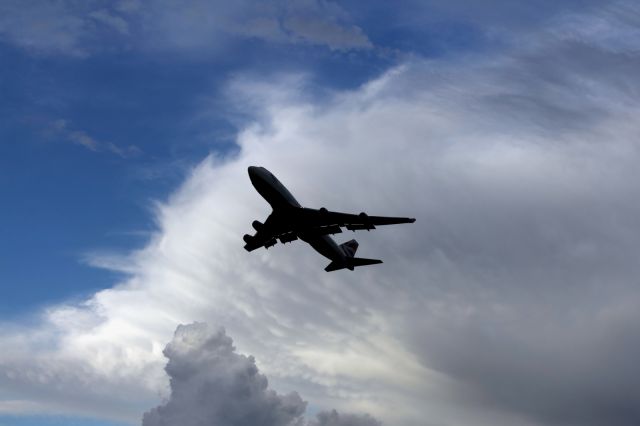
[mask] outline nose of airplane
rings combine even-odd
[[[255,166],[251,166],[249,167],[248,168],[248,172],[250,179],[254,184],[255,186],[255,182],[262,180],[261,177],[261,167]]]
[[[258,176],[260,167],[255,166],[252,166],[248,167],[248,173],[251,179],[252,179]]]

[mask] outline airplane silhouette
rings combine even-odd
[[[302,207],[282,183],[264,167],[250,166],[248,171],[251,182],[260,195],[270,204],[273,210],[264,223],[254,220],[252,225],[256,232],[254,236],[245,234],[243,238],[246,244],[244,248],[249,252],[261,247],[269,248],[279,241],[284,244],[299,239],[309,244],[319,253],[332,261],[324,270],[328,272],[346,268],[353,271],[355,267],[383,263],[379,259],[354,258],[359,243],[354,239],[339,245],[329,236],[342,232],[341,227],[351,230],[373,230],[378,225],[386,225],[416,222],[414,218],[369,216],[365,213],[351,214],[330,211],[325,208],[313,209]]]

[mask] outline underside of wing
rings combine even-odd
[[[242,237],[245,243],[244,249],[248,251],[252,251],[259,248],[264,247],[267,249],[277,243],[278,233],[274,225],[275,222],[273,212],[263,224],[257,220],[253,221],[252,226],[257,232],[253,235],[246,234]]]
[[[341,233],[343,228],[353,231],[358,230],[374,230],[376,226],[416,222],[414,218],[376,216],[370,216],[365,213],[352,214],[328,211],[322,207],[320,210],[298,207],[272,213],[267,219],[264,224],[256,220],[251,224],[257,232],[253,235],[246,234],[243,238],[245,242],[244,248],[249,252],[262,247],[270,248],[279,242],[283,244],[294,241],[299,238],[306,239]]]
[[[275,237],[262,235],[258,232],[254,235],[245,234],[243,238],[245,242],[244,248],[249,252],[262,247],[268,248],[276,244],[276,240]]]
[[[376,216],[370,216],[363,212],[359,214],[353,214],[337,212],[333,212],[323,208],[318,210],[305,208],[299,208],[300,223],[309,228],[336,227],[344,227],[348,230],[374,230],[376,226],[409,223],[415,222],[415,218]]]
[[[274,211],[267,219],[264,224],[258,221],[254,221],[252,225],[256,232],[254,235],[245,234],[243,238],[245,242],[244,250],[251,251],[263,247],[267,249],[275,245],[278,241],[283,244],[295,241],[300,237],[294,225],[293,218],[288,211]]]
[[[244,250],[251,251],[263,247],[267,249],[275,245],[278,241],[283,244],[289,243],[295,241],[300,237],[305,238],[312,238],[341,233],[342,229],[336,225],[328,226],[304,228],[294,231],[289,231],[282,233],[268,233],[265,231],[260,231],[253,235],[246,234],[243,238],[245,242]]]

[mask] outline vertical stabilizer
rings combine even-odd
[[[357,241],[354,239],[351,240],[346,242],[340,245],[340,247],[347,258],[348,257],[354,257],[359,245]]]

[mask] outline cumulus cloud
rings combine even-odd
[[[204,324],[198,323],[187,326],[179,326],[172,341],[163,352],[169,361],[165,369],[170,378],[171,392],[170,400],[146,413],[143,418],[142,426],[157,426],[181,424],[187,426],[214,424],[222,426],[246,425],[285,426],[299,424],[307,404],[295,392],[280,396],[274,391],[269,389],[266,377],[260,374],[253,358],[235,353],[231,338],[226,335],[223,329],[213,332]]]
[[[638,52],[595,31],[575,34],[560,27],[578,18],[569,17],[546,31],[531,33],[519,50],[451,63],[417,61],[395,68],[358,89],[315,100],[298,94],[292,85],[236,83],[232,88],[252,100],[261,118],[245,126],[237,137],[238,155],[222,158],[212,155],[195,168],[182,186],[155,211],[158,230],[145,248],[128,256],[128,279],[82,303],[53,306],[43,312],[39,326],[4,325],[1,333],[0,384],[5,400],[30,401],[74,413],[81,409],[138,420],[140,412],[170,394],[161,351],[177,324],[198,320],[225,325],[241,352],[255,355],[272,388],[284,393],[297,390],[322,410],[369,412],[386,424],[408,426],[434,424],[510,425],[637,424],[639,416],[638,321],[640,254],[639,98]],[[270,209],[251,187],[245,171],[248,165],[262,165],[272,170],[304,205],[347,211],[416,216],[417,223],[358,234],[362,256],[384,258],[385,264],[348,273],[324,273],[325,260],[302,243],[246,254],[241,238],[253,220],[265,218]],[[625,15],[594,12],[594,16],[614,22]],[[317,420],[331,422],[331,413]]]
[[[367,415],[345,414],[341,415],[336,411],[318,413],[316,421],[305,423],[303,415],[307,405],[295,391],[282,396],[268,388],[267,378],[258,371],[254,358],[236,353],[232,340],[223,329],[213,330],[204,322],[178,326],[173,338],[162,353],[170,360],[165,369],[170,378],[171,395],[168,401],[144,414],[142,426],[159,426],[179,424],[189,426],[212,424],[223,426],[259,425],[272,426],[366,426],[380,426],[379,422]]]

